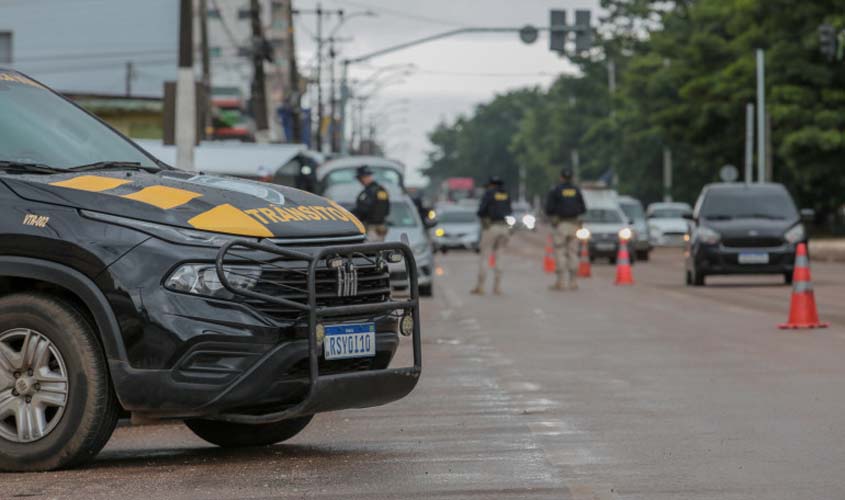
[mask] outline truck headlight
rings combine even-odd
[[[437,228],[435,231],[435,236],[441,238],[445,236],[445,230],[442,228]]]
[[[580,240],[587,240],[592,236],[588,228],[582,227],[583,228],[579,228],[576,232],[576,237]]]
[[[626,227],[620,229],[618,233],[619,238],[626,241],[630,240],[633,236],[633,232],[630,228]]]
[[[509,216],[505,216],[505,220],[509,227],[510,226],[514,226],[516,222],[516,220],[514,216],[508,215]]]
[[[791,228],[785,232],[783,237],[788,243],[793,244],[804,240],[806,236],[806,231],[804,225],[799,223]]]
[[[700,242],[707,244],[714,244],[718,243],[721,239],[721,235],[716,231],[705,226],[700,226],[697,231],[697,237]]]
[[[225,287],[218,277],[216,266],[212,264],[185,264],[176,269],[165,281],[165,287],[174,291],[222,299],[232,299],[235,295]],[[229,284],[236,289],[251,290],[255,288],[261,276],[261,269],[254,266],[224,266],[224,273]]]

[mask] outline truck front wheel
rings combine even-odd
[[[216,420],[198,419],[190,419],[185,421],[186,426],[199,437],[208,442],[223,447],[244,447],[267,446],[285,441],[293,437],[303,430],[311,422],[313,415],[296,418],[268,424],[240,424]]]
[[[0,298],[0,471],[40,471],[71,467],[93,458],[108,441],[116,425],[118,414],[118,405],[112,389],[105,359],[97,337],[90,323],[71,305],[50,295],[33,293],[19,293]]]

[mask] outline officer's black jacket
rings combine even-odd
[[[384,224],[390,210],[390,204],[388,192],[376,182],[372,182],[360,193],[356,200],[356,204],[352,211],[355,216],[365,224]]]
[[[545,214],[551,217],[554,216],[561,218],[574,218],[582,214],[586,211],[585,203],[580,189],[571,182],[563,182],[550,190],[546,198],[545,209]]]
[[[508,193],[502,187],[488,189],[484,194],[481,199],[477,213],[480,218],[489,220],[495,222],[504,221],[505,217],[512,214],[511,201]]]

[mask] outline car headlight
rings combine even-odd
[[[535,227],[536,221],[536,217],[531,214],[527,214],[522,217],[522,224],[526,226],[528,229],[532,229]]]
[[[618,231],[618,234],[619,238],[626,241],[632,239],[633,235],[633,231],[629,228],[628,227],[624,227]]]
[[[212,247],[220,247],[232,241],[243,240],[257,242],[258,238],[247,237],[187,229],[118,216],[85,210],[80,210],[81,214],[88,218],[112,224],[128,227],[146,233],[163,240],[178,244]]]
[[[437,228],[435,231],[435,236],[441,238],[445,236],[445,230],[442,228]]]
[[[234,297],[233,293],[226,288],[220,280],[215,264],[185,264],[173,271],[165,282],[165,287],[174,291],[222,299],[230,299]],[[254,289],[261,277],[261,268],[254,266],[233,266],[224,266],[224,274],[231,287],[242,290],[250,290]]]
[[[783,237],[788,243],[793,244],[804,240],[806,236],[806,231],[804,225],[799,223],[791,228],[785,232]]]
[[[700,226],[697,231],[697,239],[701,242],[707,244],[714,244],[718,243],[721,239],[721,235],[716,231],[705,226]]]
[[[591,233],[588,228],[583,227],[579,228],[576,232],[576,237],[580,240],[587,240],[591,237]]]
[[[516,220],[514,216],[509,215],[505,217],[505,220],[506,222],[509,226],[513,226],[516,222]]]

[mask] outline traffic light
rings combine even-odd
[[[566,11],[562,10],[550,10],[550,34],[549,38],[550,42],[550,50],[557,52],[560,54],[564,54],[566,50],[565,46],[567,37]]]
[[[592,29],[590,25],[591,17],[591,10],[575,10],[575,47],[576,53],[581,53],[589,50],[592,46]]]
[[[837,36],[835,28],[829,24],[824,24],[818,27],[820,50],[831,62],[837,55]]]

